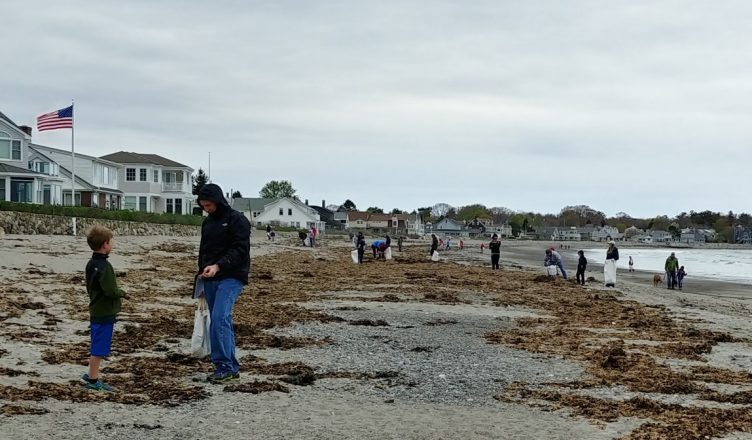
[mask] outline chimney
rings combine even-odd
[[[322,198],[322,202],[321,206],[322,208],[326,208],[325,200],[323,199]]]
[[[32,128],[28,126],[24,125],[19,126],[19,128],[29,136],[32,136]]]
[[[309,200],[307,199],[305,199],[305,205],[308,206],[309,204]]]

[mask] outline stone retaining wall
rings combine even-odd
[[[72,235],[73,224],[71,217],[46,215],[9,211],[0,211],[0,234],[51,235]],[[134,235],[138,236],[149,235],[182,236],[196,236],[200,234],[200,226],[177,225],[132,222],[80,217],[76,219],[77,235],[83,236],[90,227],[96,224],[104,225],[114,231],[115,235]]]

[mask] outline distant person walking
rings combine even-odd
[[[460,238],[459,244],[459,248],[461,251],[464,250],[464,241],[461,239]]]
[[[385,243],[387,248],[389,248],[391,245],[391,238],[389,234],[387,233],[385,236]]]
[[[584,286],[585,284],[585,273],[587,265],[587,260],[582,249],[577,252],[579,256],[578,261],[576,276],[576,282]]]
[[[618,249],[615,245],[615,243],[613,240],[609,242],[609,246],[606,253],[606,261],[604,264],[604,280],[606,287],[615,287],[616,277],[616,263],[619,258],[619,253]]]
[[[437,251],[438,250],[439,242],[439,241],[435,234],[432,234],[432,242],[430,251],[429,255],[433,256],[433,253]]]
[[[633,257],[631,256],[629,256],[629,272],[634,272],[634,264]]]
[[[313,227],[310,229],[309,236],[310,247],[315,247],[315,242],[317,231],[315,227]]]
[[[489,244],[489,248],[491,252],[492,270],[500,270],[500,247],[501,243],[498,238],[498,235],[494,233],[492,236],[492,240]]]
[[[484,251],[485,245],[486,244],[482,243],[481,242],[480,249],[481,255]]]
[[[451,244],[451,239],[449,236],[446,241],[446,245],[445,250],[448,251],[450,250]]]
[[[681,266],[678,271],[677,274],[678,286],[679,290],[682,290],[683,286],[683,280],[684,278],[687,274],[684,268],[684,266]]]
[[[677,272],[679,268],[679,263],[676,257],[674,252],[672,252],[666,261],[665,265],[665,269],[667,276],[667,281],[668,289],[674,290],[678,283],[677,280]]]
[[[365,240],[362,232],[359,232],[355,238],[356,247],[357,251],[358,259],[358,264],[363,264],[363,259],[365,250],[366,242]]]
[[[397,241],[398,247],[398,251],[401,252],[402,252],[403,238],[404,237],[400,236],[398,238],[398,243]]]

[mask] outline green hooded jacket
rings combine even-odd
[[[677,271],[679,267],[679,263],[677,258],[674,256],[669,256],[666,261],[665,266],[666,273],[667,272],[673,272]]]
[[[107,261],[108,255],[94,252],[86,267],[86,285],[90,300],[89,306],[90,318],[91,322],[100,323],[104,323],[115,322],[116,317],[121,309],[121,298],[125,297],[125,292],[117,287],[116,276],[112,265]]]

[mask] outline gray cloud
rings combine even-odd
[[[752,45],[744,18],[752,11],[748,2],[553,2],[380,2],[352,1],[213,2],[37,2],[5,1],[4,52],[7,67],[0,72],[3,111],[20,123],[31,124],[35,116],[76,100],[76,150],[98,155],[121,149],[156,152],[204,168],[211,150],[213,177],[247,195],[255,193],[268,179],[290,179],[306,199],[338,203],[349,197],[361,205],[408,209],[443,201],[453,204],[477,203],[553,213],[566,204],[584,203],[611,214],[622,210],[634,215],[674,214],[692,209],[750,210],[739,197],[746,185],[743,157],[751,136],[747,122],[752,109],[752,62],[747,55]],[[35,134],[35,141],[63,148],[69,144],[68,133]]]

